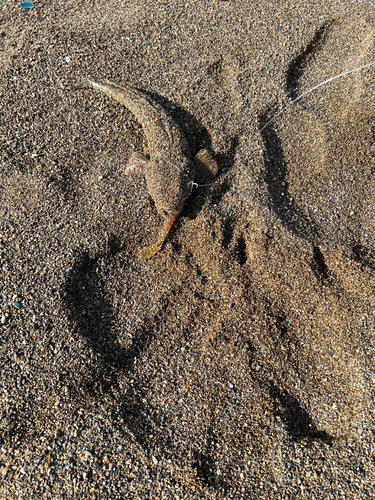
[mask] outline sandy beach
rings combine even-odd
[[[0,499],[156,499],[358,500],[375,498],[375,106],[375,5],[369,1],[330,0],[310,2],[216,0],[34,1],[34,7],[21,9],[22,1],[4,0],[0,9]],[[133,152],[149,153],[143,127],[126,107],[88,88],[86,77],[136,87],[164,108],[185,134],[193,155],[205,147],[213,151],[219,171],[213,180],[193,188],[162,249],[149,262],[138,259],[139,251],[156,241],[163,221],[142,177],[129,178],[124,171]],[[318,84],[344,72],[348,73],[323,85]]]

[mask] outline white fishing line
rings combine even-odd
[[[298,97],[292,101],[273,116],[260,130],[261,132],[271,123],[278,117],[294,104],[310,93],[322,86],[337,79],[348,75],[354,72],[363,70],[364,69],[375,65],[375,61],[362,66],[347,70],[324,81],[309,89],[303,93]]]

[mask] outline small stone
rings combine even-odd
[[[19,302],[15,302],[17,301],[13,302],[13,306],[18,310],[20,310],[22,308],[22,304]]]
[[[0,319],[1,324],[5,324],[7,320],[6,316],[3,314],[1,317],[1,321]]]
[[[25,0],[20,6],[20,8],[24,10],[29,9],[35,6],[34,5],[30,0]]]
[[[67,57],[66,55],[65,60],[67,63],[71,63],[72,61],[72,60],[68,55]]]
[[[84,452],[84,460],[87,461],[93,458],[93,456],[91,452],[87,450],[87,451]]]
[[[159,465],[158,464],[158,461],[156,457],[154,456],[152,456],[152,460],[155,466]]]

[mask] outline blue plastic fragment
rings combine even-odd
[[[34,5],[30,0],[26,0],[20,5],[21,9],[28,9],[34,7]]]

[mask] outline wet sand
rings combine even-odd
[[[375,65],[328,83],[289,106],[307,90],[339,73],[374,62],[374,7],[370,1],[356,5],[349,1],[301,2],[176,1],[36,2],[29,11],[7,0],[0,11],[0,360],[1,364],[0,419],[0,498],[85,499],[161,498],[166,499],[363,499],[375,497],[374,483],[375,180]],[[147,150],[141,126],[126,108],[84,87],[86,76],[144,89],[167,109],[184,130],[194,152],[207,146],[213,150],[220,169],[214,183],[194,189],[162,250],[147,263],[137,259],[138,251],[154,242],[163,223],[141,178],[130,179],[123,174],[132,152]],[[265,126],[285,106],[285,111]]]

